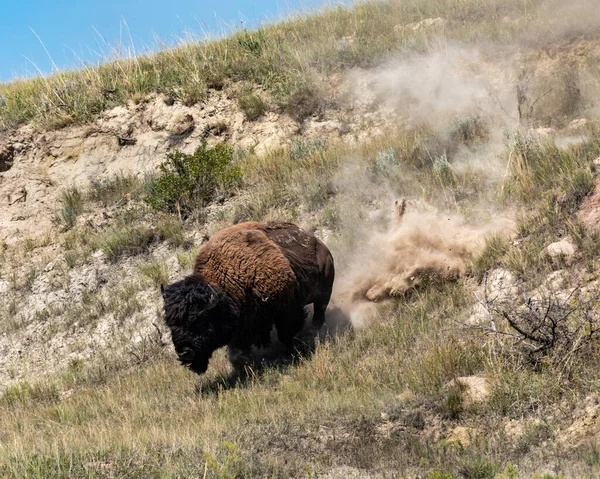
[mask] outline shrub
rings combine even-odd
[[[450,136],[454,143],[463,144],[467,146],[472,146],[477,144],[486,142],[489,138],[489,134],[487,126],[484,120],[478,116],[468,116],[462,118],[456,119],[451,126]]]
[[[221,144],[211,148],[204,142],[191,156],[178,151],[169,154],[166,161],[159,166],[160,173],[150,188],[150,193],[146,201],[151,207],[157,210],[171,212],[176,212],[181,216],[186,216],[195,209],[203,206],[210,202],[219,191],[233,188],[241,182],[242,176],[241,169],[233,163],[233,150],[229,145]]]

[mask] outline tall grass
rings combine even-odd
[[[104,110],[133,98],[139,99],[152,93],[164,94],[189,105],[203,101],[209,89],[220,89],[232,82],[241,81],[262,86],[273,98],[275,103],[296,116],[302,117],[312,113],[319,104],[320,87],[315,75],[355,66],[370,66],[391,53],[407,49],[419,49],[426,45],[426,36],[407,37],[394,32],[394,26],[441,15],[450,21],[445,33],[451,38],[473,41],[511,36],[518,27],[499,20],[508,15],[520,16],[533,10],[540,0],[520,1],[471,0],[464,2],[448,2],[441,0],[411,0],[366,1],[353,7],[330,7],[309,16],[298,16],[251,31],[239,31],[221,40],[193,43],[147,55],[123,58],[116,54],[100,65],[27,80],[20,80],[0,85],[0,130],[31,121],[50,127],[58,128],[73,123],[87,122]],[[256,109],[257,101],[253,100],[251,117],[262,110]],[[353,37],[353,42],[341,42],[344,37]]]

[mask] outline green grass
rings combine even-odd
[[[84,196],[78,188],[74,187],[70,187],[61,192],[59,198],[60,210],[55,215],[55,222],[59,225],[63,226],[66,230],[70,229],[75,225],[78,215],[83,212],[84,202]]]
[[[542,253],[546,246],[567,236],[571,236],[577,247],[576,260],[590,264],[598,253],[597,233],[581,226],[574,216],[583,200],[593,189],[594,181],[592,162],[600,153],[600,145],[592,129],[588,141],[562,149],[556,147],[550,143],[544,143],[516,133],[508,145],[508,176],[502,188],[502,194],[506,203],[515,207],[525,207],[528,212],[522,215],[518,223],[514,247],[500,237],[492,237],[487,241],[486,248],[475,261],[475,269],[479,275],[493,266],[504,266],[516,273],[524,280],[534,282],[551,272],[567,266],[561,258],[553,259]]]
[[[265,24],[259,30],[238,32],[222,40],[191,43],[181,47],[135,58],[120,58],[115,50],[106,44],[110,61],[100,66],[84,66],[76,71],[65,71],[48,77],[17,81],[1,85],[0,128],[8,128],[32,121],[50,128],[59,128],[70,124],[88,122],[105,109],[124,103],[129,99],[140,100],[153,93],[165,94],[188,105],[203,101],[209,89],[227,88],[228,82],[246,82],[259,85],[271,96],[277,105],[300,119],[313,113],[319,107],[322,88],[315,77],[343,68],[374,65],[391,54],[427,48],[427,35],[399,36],[394,30],[394,26],[440,16],[450,21],[444,32],[449,38],[468,42],[509,38],[522,29],[522,25],[500,22],[505,16],[520,17],[535,11],[538,1],[507,0],[503,2],[476,0],[449,3],[442,0],[419,0],[410,2],[388,1],[361,3],[353,7],[332,7],[308,16],[299,16],[274,24]],[[354,42],[342,45],[341,39],[352,35]]]
[[[164,262],[157,261],[155,260],[141,265],[139,269],[142,276],[150,280],[153,285],[157,287],[166,286],[168,282],[169,277],[169,273],[167,268]]]
[[[99,234],[95,241],[96,246],[102,251],[109,262],[116,262],[123,257],[142,254],[148,252],[150,247],[157,239],[156,232],[149,227],[124,224],[110,228]]]

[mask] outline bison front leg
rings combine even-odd
[[[231,363],[234,368],[239,370],[243,370],[247,366],[252,365],[253,359],[251,352],[251,346],[235,344],[228,344],[228,356]]]

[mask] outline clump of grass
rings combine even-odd
[[[289,149],[289,154],[292,161],[297,161],[306,159],[311,156],[323,153],[327,147],[327,139],[318,137],[313,139],[308,139],[301,137],[297,137],[292,140]]]
[[[509,242],[507,237],[503,234],[493,234],[486,238],[484,249],[473,259],[472,264],[473,271],[477,275],[478,279],[482,278],[484,274],[500,264],[501,260],[507,252],[509,247]]]
[[[164,262],[155,260],[144,264],[139,267],[140,272],[143,277],[147,278],[157,287],[163,286],[167,284],[169,279],[169,273],[166,265]]]
[[[454,420],[459,419],[464,410],[463,389],[460,384],[456,383],[449,387],[444,396],[442,403],[441,413],[448,418]]]
[[[206,204],[219,192],[229,192],[241,183],[242,177],[241,169],[233,163],[233,150],[229,145],[221,144],[210,147],[204,142],[191,156],[177,151],[168,154],[167,161],[160,165],[160,174],[155,180],[146,201],[154,209],[178,214],[185,217],[194,210],[202,208]]]
[[[158,237],[160,241],[166,242],[170,245],[176,247],[184,245],[185,241],[185,236],[183,222],[177,218],[170,216],[165,216],[160,218],[157,224]]]
[[[450,136],[452,143],[459,145],[462,144],[466,146],[473,146],[487,142],[489,138],[489,131],[484,119],[478,116],[468,116],[457,119],[453,124],[450,131]]]
[[[477,458],[469,461],[462,466],[462,476],[473,479],[494,479],[498,471],[498,466],[494,463],[484,458]]]
[[[107,260],[111,262],[115,262],[126,256],[138,255],[147,252],[151,244],[155,242],[157,238],[155,231],[149,227],[145,226],[137,226],[128,224],[112,227],[101,233],[99,237],[95,240],[96,245],[104,254]]]
[[[47,382],[39,382],[32,384],[26,381],[23,381],[7,387],[2,393],[0,397],[0,403],[5,405],[10,408],[17,405],[26,406],[30,404],[50,404],[58,402],[60,398],[59,392],[55,383]]]
[[[189,268],[192,263],[193,263],[195,256],[197,252],[195,251],[189,251],[187,252],[181,252],[177,253],[177,260],[180,267],[185,270],[185,269]]]
[[[124,199],[127,195],[131,195],[138,192],[142,188],[141,181],[136,176],[130,175],[119,174],[113,177],[97,180],[93,180],[87,195],[88,200],[100,203],[105,207],[109,206],[119,201]]]
[[[66,230],[70,229],[75,225],[78,215],[83,212],[85,198],[82,192],[77,187],[69,187],[61,192],[58,200],[61,205],[60,210],[55,215],[55,222],[58,224],[63,226]]]
[[[251,88],[242,88],[240,92],[237,95],[237,101],[238,105],[244,114],[247,120],[254,121],[263,116],[267,110],[267,105],[263,99],[260,96],[253,92]]]

